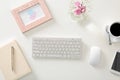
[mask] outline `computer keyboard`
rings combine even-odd
[[[37,57],[40,58],[38,57],[47,58],[80,58],[81,48],[81,38],[47,38],[49,37],[45,38],[41,38],[42,37],[38,38],[33,38],[32,43],[32,47],[33,57]]]

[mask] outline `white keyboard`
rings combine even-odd
[[[33,38],[32,45],[33,58],[34,57],[41,57],[46,58],[44,57],[49,58],[80,58],[81,48],[81,38]]]

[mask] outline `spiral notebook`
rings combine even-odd
[[[24,56],[23,55],[21,50],[16,41],[14,41],[16,40],[12,41],[9,43],[1,47],[0,48],[0,69],[1,69],[3,74],[5,78],[5,80],[16,80],[26,75],[31,72],[31,69],[28,64]],[[11,52],[11,47],[14,47],[14,57],[12,57]],[[14,68],[14,72],[12,69],[12,65]],[[12,64],[14,61],[14,65]]]

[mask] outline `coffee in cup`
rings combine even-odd
[[[110,33],[115,37],[120,37],[120,23],[117,22],[113,23],[110,27]]]

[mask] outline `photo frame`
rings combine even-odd
[[[25,32],[39,25],[52,19],[52,17],[44,1],[45,0],[33,0],[19,7],[12,10],[12,13],[14,17],[22,32]]]

